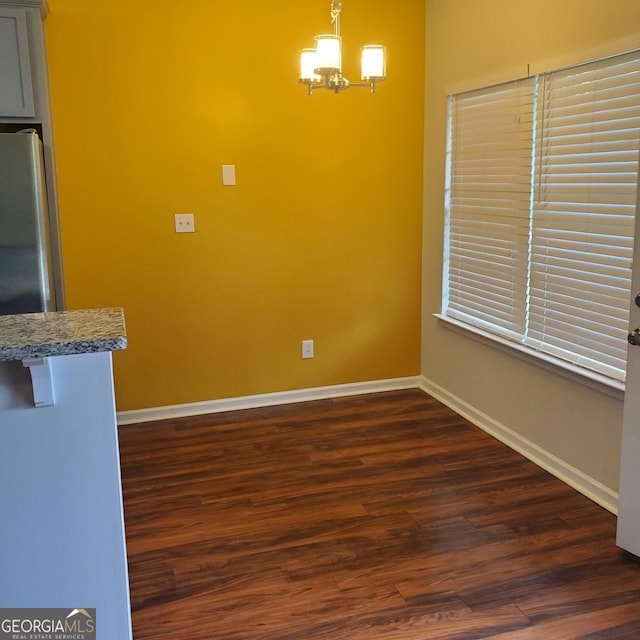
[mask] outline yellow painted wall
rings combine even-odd
[[[345,74],[357,80],[359,47],[369,41],[388,45],[389,78],[372,97],[366,89],[353,89],[339,96],[320,91],[311,99],[297,82],[297,53],[319,33],[330,31],[329,0],[265,2],[261,0],[49,0],[50,14],[45,24],[50,73],[66,292],[69,309],[120,305],[125,310],[130,348],[115,355],[116,394],[120,411],[418,374],[420,354],[420,295],[424,45],[424,0],[346,0],[342,18]],[[195,212],[196,234],[176,234],[173,228],[173,213]],[[236,164],[238,186],[221,186],[221,164]],[[315,339],[316,358],[301,360],[301,339]]]
[[[617,490],[622,419],[622,399],[597,391],[446,328],[432,316],[441,309],[442,250],[446,121],[446,94],[448,90],[477,87],[526,75],[528,65],[537,71],[550,70],[557,64],[578,62],[635,42],[640,46],[640,3],[635,0],[537,0],[530,2],[515,0],[427,0],[426,56],[427,60],[424,181],[425,193],[424,233],[422,373],[428,380],[467,407],[484,416],[487,423],[502,425],[539,448],[552,454],[613,491]]]

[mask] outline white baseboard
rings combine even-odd
[[[346,396],[414,388],[420,388],[420,377],[411,377],[337,385],[247,396],[137,410],[117,412],[118,426],[136,423],[222,412],[301,402]]]
[[[469,421],[505,444],[612,513],[617,515],[618,501],[618,493],[612,490],[551,453],[532,442],[480,411],[425,377],[421,377],[419,386],[423,391],[441,402]]]

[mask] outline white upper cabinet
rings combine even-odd
[[[27,118],[35,116],[34,99],[31,69],[29,38],[26,13],[24,10],[0,6],[0,116]]]

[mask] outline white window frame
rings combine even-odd
[[[478,264],[469,266],[473,261],[470,256],[473,252],[473,231],[469,234],[470,241],[465,237],[466,233],[456,213],[452,214],[452,192],[455,191],[457,200],[454,208],[465,209],[467,201],[459,188],[460,175],[470,183],[477,183],[471,185],[471,194],[478,194],[478,188],[482,189],[482,176],[477,172],[474,158],[467,163],[468,158],[463,158],[463,163],[457,162],[456,168],[452,170],[452,160],[458,160],[462,155],[451,145],[455,142],[452,129],[452,111],[449,112],[447,159],[446,166],[447,172],[445,189],[445,254],[443,280],[443,292],[442,313],[437,315],[451,326],[474,333],[483,339],[499,344],[502,348],[513,349],[525,358],[532,357],[550,366],[559,366],[573,374],[581,375],[591,381],[604,384],[619,390],[624,389],[624,380],[620,371],[620,352],[622,348],[626,358],[626,332],[628,328],[628,303],[630,295],[631,254],[633,247],[633,220],[635,216],[635,195],[638,183],[638,148],[634,147],[634,172],[631,185],[627,174],[623,191],[627,192],[619,201],[619,194],[614,194],[611,204],[621,209],[626,208],[623,233],[631,236],[625,240],[624,255],[615,259],[618,264],[611,266],[612,271],[616,269],[615,277],[622,269],[623,277],[617,280],[625,288],[621,299],[618,291],[618,305],[623,300],[625,317],[617,319],[617,333],[611,342],[616,344],[617,354],[611,361],[613,365],[608,361],[603,365],[588,358],[582,359],[575,353],[565,354],[565,344],[561,338],[549,349],[545,341],[545,322],[558,323],[553,310],[544,312],[548,315],[542,318],[542,322],[531,321],[532,314],[527,308],[526,319],[522,319],[520,306],[524,295],[526,306],[531,304],[531,298],[536,296],[541,290],[536,284],[536,278],[540,273],[540,269],[532,268],[532,263],[540,264],[537,252],[532,260],[530,249],[542,236],[544,243],[554,243],[553,232],[549,232],[547,237],[536,228],[538,216],[542,216],[542,210],[546,209],[551,212],[551,218],[556,215],[558,207],[557,202],[564,197],[547,199],[538,197],[542,191],[554,191],[554,181],[567,182],[567,178],[572,172],[557,172],[554,167],[553,152],[547,155],[541,154],[542,140],[546,145],[549,140],[546,135],[545,127],[549,126],[547,104],[542,108],[543,101],[547,96],[540,97],[541,89],[554,82],[561,84],[569,77],[569,85],[573,82],[572,77],[582,72],[590,73],[599,66],[607,67],[622,60],[639,60],[640,53],[636,51],[629,54],[623,54],[595,62],[577,65],[557,71],[540,74],[525,79],[487,88],[449,96],[449,106],[460,96],[474,108],[473,100],[477,97],[479,108],[482,108],[482,102],[485,97],[488,103],[492,103],[495,93],[499,95],[499,101],[488,106],[489,110],[497,106],[506,108],[508,130],[505,139],[515,136],[509,124],[509,117],[514,119],[517,139],[519,127],[525,129],[524,135],[531,135],[531,140],[525,144],[521,152],[527,154],[527,143],[530,150],[530,175],[528,215],[533,217],[528,220],[529,229],[526,241],[527,248],[526,265],[526,285],[524,293],[520,290],[514,297],[516,301],[514,331],[511,330],[511,318],[498,318],[500,326],[496,328],[491,317],[484,317],[483,298],[491,299],[488,305],[493,313],[497,308],[499,316],[502,312],[500,301],[500,295],[508,299],[513,293],[500,282],[494,288],[488,263],[483,263],[481,255]],[[462,216],[462,221],[472,226],[476,209],[480,212],[477,223],[483,229],[492,228],[489,234],[489,244],[496,245],[489,248],[493,260],[499,263],[503,261],[508,263],[510,259],[522,267],[522,256],[518,256],[517,245],[521,246],[524,241],[521,230],[513,232],[511,228],[503,239],[499,237],[505,227],[499,219],[496,223],[493,211],[483,211],[483,202],[478,208],[468,207],[470,211]],[[527,179],[526,162],[515,161],[513,167],[507,165],[502,157],[503,162],[490,162],[491,166],[488,170],[490,176],[489,180],[498,185],[498,191],[510,183],[515,184]],[[538,97],[532,101],[533,107],[521,113],[519,105],[515,104],[514,113],[508,112],[511,108],[509,99],[502,99],[502,94],[506,95],[511,91],[517,89],[518,84],[525,88],[524,92]],[[450,266],[452,274],[458,266],[453,263],[460,260],[460,256],[467,263],[458,272],[459,277],[465,281],[462,286],[464,296],[457,300],[459,292],[454,283],[451,287]],[[522,209],[522,193],[513,192],[500,197],[496,206],[499,210],[505,202],[511,199],[516,203],[515,209]],[[583,195],[585,183],[580,184],[581,178],[571,175],[571,181],[577,184],[561,184],[560,191],[576,189]],[[478,302],[464,291],[464,286],[474,290],[477,279],[480,294]],[[490,147],[501,144],[499,139],[496,143],[494,134],[487,144],[478,146],[484,153],[489,146],[489,157],[492,152]],[[452,248],[452,237],[455,242],[466,242],[466,250]],[[581,117],[574,107],[570,107],[569,115],[571,119]],[[588,340],[591,331],[585,330],[583,338],[579,336],[578,340]],[[516,278],[522,279],[519,269],[511,269]],[[536,325],[537,333],[530,335],[530,324]],[[554,294],[560,295],[562,287],[566,287],[566,283],[558,286]],[[491,132],[499,131],[498,137],[503,136],[501,124]],[[604,318],[604,326],[609,327],[610,318]],[[519,238],[514,245],[513,237],[519,234]],[[465,150],[472,147],[472,143],[466,143]],[[572,334],[574,325],[570,325],[570,331],[565,333]],[[569,86],[569,93],[577,91]],[[494,110],[487,117],[494,118]],[[509,264],[505,272],[509,278]],[[601,196],[594,194],[595,202]],[[633,102],[638,103],[636,92]],[[628,279],[623,273],[628,269]],[[582,347],[572,347],[569,343],[569,348],[579,349]],[[470,130],[475,133],[472,122]],[[487,167],[483,165],[481,170],[486,171]],[[634,111],[633,117],[637,118],[638,114]],[[587,177],[586,186],[591,178]],[[629,206],[633,207],[630,215]],[[458,136],[463,135],[459,129]],[[553,104],[561,104],[556,100]],[[460,172],[468,171],[468,175]],[[505,280],[500,276],[497,280]],[[627,164],[625,171],[629,172]],[[476,268],[476,273],[470,273]]]

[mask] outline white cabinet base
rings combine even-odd
[[[2,518],[0,529],[0,602],[2,607],[21,608],[96,608],[97,638],[130,640],[132,636],[115,406],[114,402],[111,352],[86,354],[49,357],[48,364],[55,389],[56,403],[50,406],[36,407],[25,401],[28,373],[16,362],[0,362],[0,511]]]

